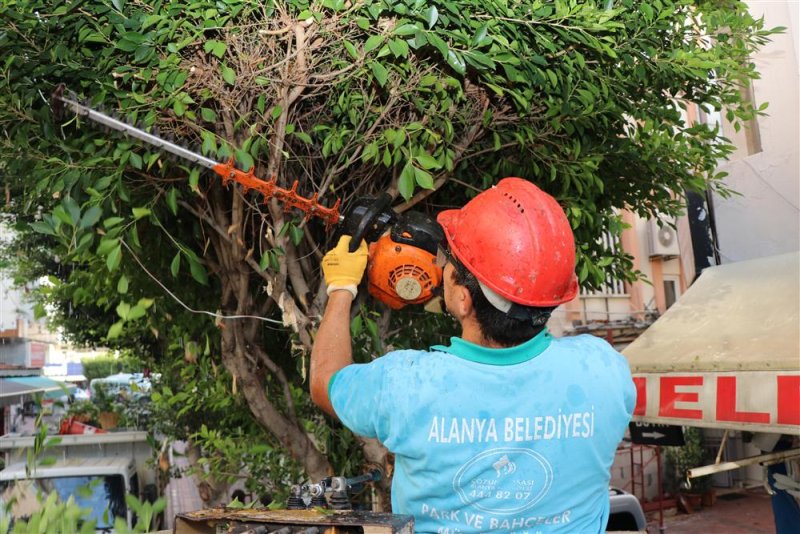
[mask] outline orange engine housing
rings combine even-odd
[[[386,233],[376,241],[369,245],[369,260],[367,270],[368,290],[371,295],[393,309],[400,309],[409,304],[425,303],[433,297],[433,291],[442,282],[442,269],[436,265],[436,257],[427,251],[412,245],[399,243],[392,240],[390,234]]]

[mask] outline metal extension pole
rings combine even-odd
[[[800,457],[800,448],[797,448],[789,450],[750,457],[739,460],[704,466],[688,470],[688,478],[690,479],[726,471],[732,470],[751,465],[768,462],[776,462],[785,460],[789,458]]]

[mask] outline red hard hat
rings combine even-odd
[[[441,212],[436,218],[443,228],[451,251],[464,266],[485,286],[511,302],[526,306],[543,307],[555,306],[573,299],[579,290],[575,272],[575,250],[573,234],[565,213],[555,199],[530,182],[519,178],[504,178],[495,186],[479,194],[460,209]]]

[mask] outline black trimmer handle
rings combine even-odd
[[[390,206],[392,199],[389,194],[384,193],[376,197],[365,197],[352,204],[344,216],[344,222],[341,226],[341,232],[352,237],[349,248],[350,253],[356,252],[363,238],[368,242],[374,242],[382,235],[388,225],[392,224],[396,220],[397,216]],[[334,238],[336,243],[341,233]]]

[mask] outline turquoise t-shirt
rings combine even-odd
[[[524,344],[506,349],[488,349],[453,337],[449,347],[435,346],[429,351],[407,350],[392,352],[370,363],[349,365],[338,372],[329,385],[330,401],[343,424],[358,434],[379,439],[396,457],[391,501],[395,513],[414,515],[416,532],[454,533],[458,532],[603,533],[609,513],[608,487],[614,454],[630,419],[635,403],[635,390],[626,360],[603,340],[589,335],[554,339],[545,331]]]

